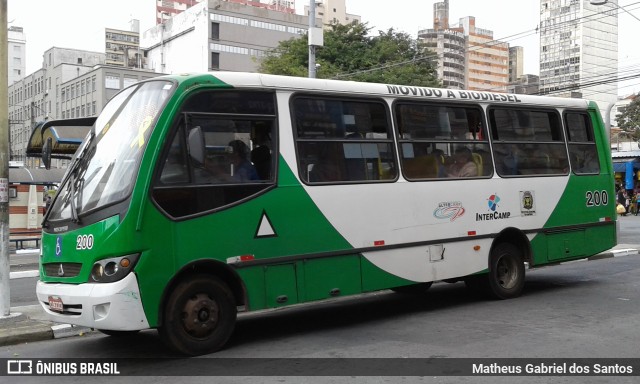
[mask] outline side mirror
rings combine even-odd
[[[200,126],[197,126],[189,130],[188,137],[188,148],[189,154],[192,160],[199,164],[204,164],[205,156],[205,148],[204,135],[202,130]]]
[[[44,166],[45,164],[45,169],[49,170],[51,165],[52,147],[52,138],[48,137],[42,148],[42,159]]]

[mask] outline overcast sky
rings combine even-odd
[[[140,20],[142,32],[155,25],[155,0],[8,0],[8,20],[11,25],[24,27],[27,39],[27,75],[41,67],[43,52],[53,46],[67,48],[104,52],[104,28],[111,28],[129,30],[129,20],[134,18]],[[458,19],[468,16],[475,16],[477,27],[492,30],[494,38],[508,42],[512,46],[523,46],[525,58],[524,73],[539,74],[539,35],[534,32],[539,22],[539,0],[450,0],[450,23],[457,23]],[[363,21],[378,30],[392,28],[416,36],[418,30],[433,27],[433,0],[396,0],[390,1],[346,0],[347,12],[361,16]],[[619,16],[619,69],[640,66],[640,52],[635,41],[640,34],[640,20],[633,17],[640,17],[640,0],[618,0],[619,4],[633,15],[623,12]],[[640,92],[640,79],[623,84],[619,91],[620,96]],[[308,1],[296,0],[296,6],[299,14]]]

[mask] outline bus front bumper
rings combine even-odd
[[[143,307],[135,273],[129,273],[126,277],[119,281],[111,283],[88,283],[80,284],[48,283],[37,281],[36,293],[40,304],[51,321],[84,326],[97,329],[130,331],[148,329],[149,325]]]

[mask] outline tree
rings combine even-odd
[[[619,128],[626,132],[631,133],[635,141],[640,138],[640,134],[639,130],[640,126],[640,98],[638,94],[633,100],[623,111],[616,116],[616,120],[618,124]]]
[[[366,23],[352,23],[347,25],[333,24],[330,29],[324,31],[324,46],[316,49],[316,62],[319,66],[316,77],[359,81],[418,86],[438,87],[442,85],[437,79],[435,53],[427,50],[407,34],[398,32],[392,28],[385,32],[380,30],[378,36],[368,37],[370,29]],[[308,73],[308,41],[306,33],[300,37],[281,42],[278,47],[269,51],[261,63],[259,71],[265,73],[306,77]]]

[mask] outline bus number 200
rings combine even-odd
[[[77,238],[76,250],[83,250],[92,249],[92,248],[94,244],[94,236],[92,235],[78,235]]]
[[[600,191],[586,191],[586,204],[588,207],[597,206],[603,205],[603,206],[608,204],[608,194],[606,190]]]

